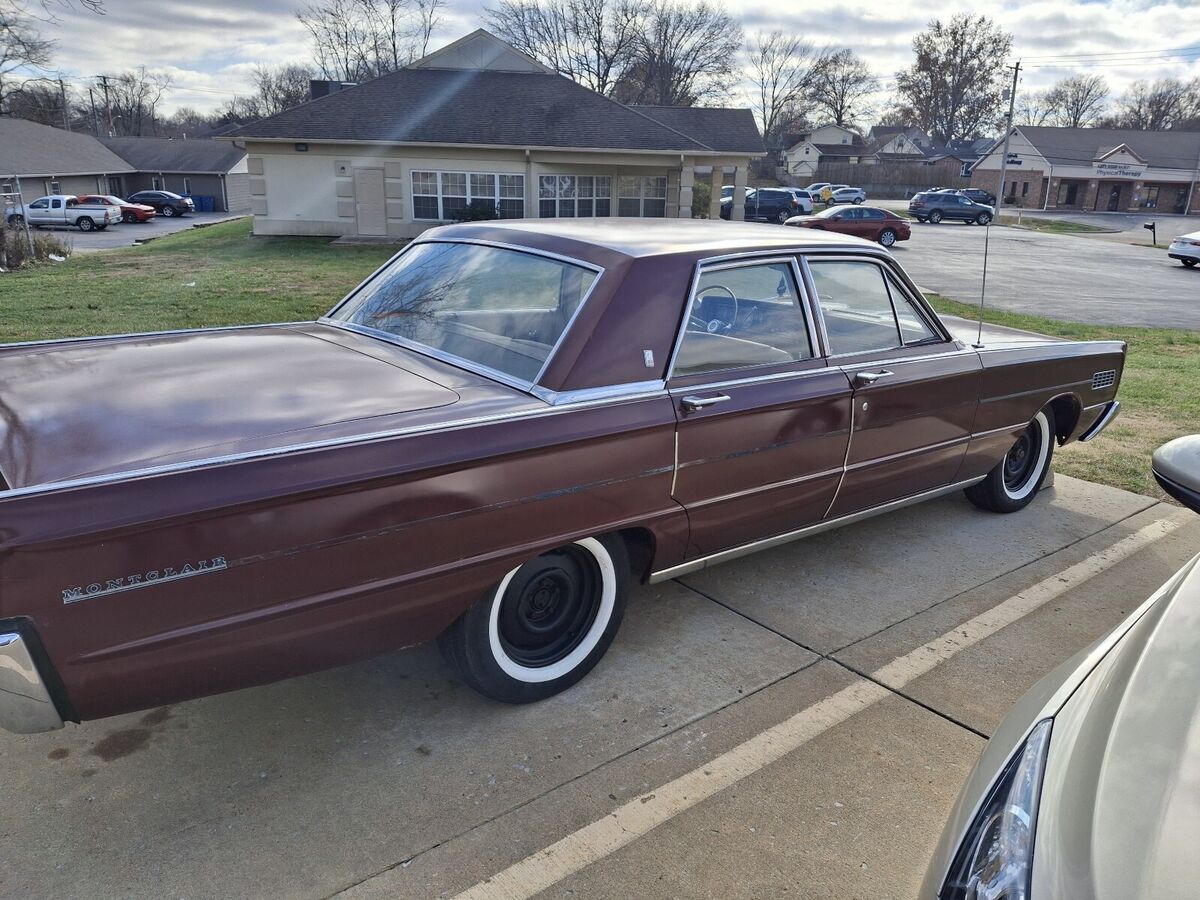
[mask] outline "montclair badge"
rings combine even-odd
[[[64,605],[146,587],[163,584],[228,569],[226,558],[219,556],[193,563],[187,563],[180,567],[167,567],[74,587],[67,588],[62,591]]]

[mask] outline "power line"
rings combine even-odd
[[[1023,56],[1024,60],[1068,59],[1089,57],[1102,58],[1128,56],[1134,56],[1172,54],[1196,52],[1200,54],[1200,45],[1188,47],[1122,51],[1098,51],[1093,53],[1071,54],[1057,54],[1037,56]]]

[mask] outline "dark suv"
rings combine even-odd
[[[993,209],[996,205],[996,196],[990,192],[979,188],[971,188],[960,189],[959,193],[977,203],[993,207]]]
[[[954,219],[970,223],[985,225],[991,222],[994,216],[993,207],[975,202],[967,197],[957,193],[922,192],[912,196],[907,211],[920,222],[938,223],[945,219]]]
[[[770,221],[782,224],[789,218],[811,211],[811,203],[806,210],[801,200],[788,189],[761,188],[747,191],[745,203],[745,221]],[[727,198],[721,201],[720,217],[727,220],[731,218],[732,198]]]
[[[185,197],[169,191],[148,190],[138,192],[127,198],[127,203],[142,204],[153,207],[156,212],[166,217],[170,217],[195,212],[194,201],[189,197]]]

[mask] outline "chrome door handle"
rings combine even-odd
[[[686,396],[681,399],[681,406],[684,412],[694,412],[699,410],[732,399],[729,395],[720,394],[707,397],[693,396]]]
[[[862,386],[870,385],[882,378],[893,376],[894,373],[888,370],[882,370],[877,372],[859,372],[855,374],[854,378],[857,385]]]

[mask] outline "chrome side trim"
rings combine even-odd
[[[36,340],[5,343],[0,343],[0,351],[12,348],[23,348],[64,344],[87,343],[145,337],[167,336],[226,331],[234,331],[269,328],[283,328],[317,324],[314,320],[273,323],[264,323],[241,325],[213,326],[183,329],[171,329],[159,331],[124,333]]]
[[[189,471],[212,466],[272,458],[293,453],[370,443],[376,441],[528,418],[534,418],[648,399],[655,395],[648,393],[560,405],[526,409],[465,418],[448,422],[440,422],[322,440],[154,466],[27,486],[0,492],[0,502],[14,498]]]
[[[1113,420],[1119,413],[1120,405],[1119,401],[1114,400],[1108,402],[1107,407],[1098,420],[1086,431],[1077,439],[1081,442],[1086,442],[1092,440],[1102,432]]]
[[[26,641],[19,632],[0,633],[0,727],[13,733],[26,734],[55,730],[63,727],[63,721],[35,664]]]
[[[665,392],[665,383],[661,380],[649,380],[640,382],[634,382],[568,391],[553,391],[536,385],[532,390],[535,396],[554,406],[560,406],[602,400],[640,399]]]
[[[738,546],[666,569],[651,573],[648,583],[657,583],[701,570],[711,566],[836,528],[948,494],[980,482],[986,475],[938,488],[834,519],[821,521],[790,532]]]
[[[675,392],[688,392],[713,390],[786,380],[797,380],[808,377],[823,375],[827,376],[832,372],[839,371],[825,366],[821,366],[805,369],[772,373],[765,375],[728,379],[675,388]],[[812,362],[811,359],[803,362]]]

